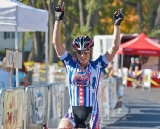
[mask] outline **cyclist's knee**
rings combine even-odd
[[[73,129],[74,128],[71,122],[67,120],[62,120],[59,125],[58,128],[59,129]]]

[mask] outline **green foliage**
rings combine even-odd
[[[113,23],[112,18],[113,14],[117,9],[122,7],[125,18],[124,22],[122,23],[121,32],[124,33],[136,33],[140,31],[139,28],[138,18],[136,10],[136,6],[137,0],[102,0],[104,1],[98,0],[84,0],[84,6],[83,6],[85,14],[87,15],[89,11],[91,11],[93,15],[96,10],[99,10],[98,20],[92,29],[92,27],[86,27],[78,28],[80,27],[79,22],[79,8],[78,1],[76,0],[65,0],[65,7],[66,13],[65,11],[66,25],[71,29],[70,31],[71,35],[70,37],[72,38],[82,33],[90,35],[99,34],[112,34],[113,32]],[[155,0],[151,2],[150,0],[144,0],[140,2],[142,2],[142,6],[143,22],[144,31],[145,31],[149,33],[152,27],[152,24],[151,26],[153,14],[156,10],[158,5],[159,0]],[[42,1],[36,1],[36,7],[38,8],[42,8]],[[22,0],[22,2],[29,5],[29,1],[27,0]],[[54,3],[58,3],[58,0],[55,0]],[[46,0],[46,3],[48,3],[48,0]],[[85,22],[86,20],[87,16],[86,18],[85,16]],[[93,30],[92,31],[92,32],[89,31]],[[104,21],[106,22],[101,22]]]
[[[62,43],[65,38],[66,39],[68,40],[64,42],[70,43],[68,44],[71,45],[71,41],[76,37],[80,35],[88,35],[92,37],[94,37],[94,35],[102,35],[113,34],[113,27],[114,27],[112,18],[114,13],[117,9],[123,8],[123,12],[125,17],[124,20],[121,25],[121,33],[126,33],[130,34],[137,33],[141,33],[141,31],[143,31],[152,36],[160,36],[160,27],[158,27],[154,29],[152,29],[154,25],[154,21],[153,19],[157,10],[159,0],[128,0],[82,0],[82,2],[84,2],[83,8],[84,16],[84,26],[80,27],[80,18],[79,1],[77,0],[65,0],[65,16],[63,22],[64,27],[62,27],[62,41]],[[142,20],[143,18],[141,25],[139,23],[139,19],[137,11],[137,2],[140,2],[141,6],[142,14]],[[43,1],[41,0],[35,0],[36,4],[36,8],[39,8],[43,9],[43,5],[42,7]],[[90,26],[86,26],[88,15],[90,12],[91,14],[91,21],[93,23],[88,25]],[[29,0],[21,0],[21,2],[26,3],[24,4],[31,5],[30,4]],[[58,0],[51,0],[52,4],[56,4],[60,1]],[[48,4],[49,0],[45,0],[46,4]],[[50,13],[54,15],[54,11]],[[63,33],[63,32],[67,31],[67,33]],[[53,20],[53,25],[54,23],[54,18]],[[139,27],[142,26],[142,29]],[[30,33],[31,35],[34,33]]]
[[[91,30],[90,32],[90,27],[82,26],[84,27],[78,28],[73,32],[71,34],[71,38],[73,38],[73,39],[78,36],[83,35],[93,36],[93,34]]]
[[[157,26],[156,28],[151,31],[149,35],[155,37],[160,37],[160,26]]]
[[[32,37],[33,33],[34,32],[23,32],[25,33],[24,40],[25,43]],[[20,42],[20,47],[19,45],[20,49],[22,49],[23,43],[23,38]]]

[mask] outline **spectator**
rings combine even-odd
[[[11,70],[12,69],[8,67],[4,67],[6,66],[6,57],[4,57],[2,62],[0,64],[0,88],[6,88],[11,86],[12,87],[16,87],[15,79],[14,74],[11,74]],[[10,86],[10,82],[13,82],[11,84]],[[11,76],[11,77],[10,79],[10,74]],[[12,79],[12,81],[10,80],[11,79]]]
[[[141,69],[141,65],[140,61],[138,57],[136,57],[135,60],[135,69],[133,73],[133,78],[136,80],[132,83],[133,87],[134,87],[138,88],[140,85],[140,78],[141,74],[140,73]]]
[[[131,61],[129,69],[129,74],[132,78],[133,77],[133,73],[135,70],[135,64],[134,57],[131,57]]]
[[[138,57],[136,57],[135,60],[135,74],[139,74],[138,73],[141,69],[141,65],[140,61]]]
[[[28,81],[27,77],[28,73],[28,72],[25,66],[23,60],[22,63],[22,67],[23,68],[19,69],[18,77],[20,77],[18,79],[20,87],[21,86],[27,86],[32,84]],[[15,70],[14,69],[14,74],[16,74]]]
[[[138,73],[141,71],[141,65],[140,61],[138,57],[136,57],[135,60],[135,77],[137,81],[137,86],[139,86],[140,82],[140,76],[142,76]]]

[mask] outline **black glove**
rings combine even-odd
[[[58,20],[62,20],[64,15],[64,2],[62,6],[61,5],[57,6],[54,5],[55,15],[55,19]]]
[[[119,25],[120,25],[124,18],[124,16],[122,12],[122,9],[118,9],[114,14],[113,17],[114,25],[118,26]]]

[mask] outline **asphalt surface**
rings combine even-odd
[[[114,117],[110,115],[110,119],[108,120],[104,120],[102,125],[104,129],[106,128],[107,129],[160,129],[160,88],[151,89],[151,91],[138,89],[129,88],[125,88],[124,90],[123,105],[122,111],[118,114],[117,112]]]
[[[155,89],[151,89],[151,91],[138,89],[129,88],[125,88],[124,90],[123,105],[122,109],[120,113],[119,114],[117,110],[116,109],[114,117],[111,112],[109,120],[106,118],[103,119],[102,124],[102,129],[160,129],[160,88]],[[69,105],[69,99],[68,90],[66,87],[65,94],[65,102],[64,104],[65,108],[64,112],[67,112]]]

